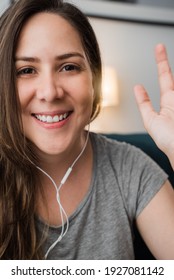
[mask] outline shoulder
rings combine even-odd
[[[112,139],[108,137],[105,135],[99,133],[95,133],[91,132],[90,135],[91,139],[93,144],[97,145],[97,147],[107,148],[110,149],[118,149],[124,147],[122,148],[127,147],[130,145],[128,143],[121,141],[117,141],[116,139]]]
[[[104,135],[92,133],[91,135],[93,148],[94,152],[99,160],[97,162],[105,162],[102,164],[112,166],[112,168],[118,172],[121,172],[124,177],[131,173],[134,176],[141,176],[140,173],[152,174],[156,173],[162,175],[163,171],[155,161],[148,155],[138,147],[126,142],[119,141],[114,139],[110,139]]]
[[[148,157],[141,149],[129,143],[122,141],[117,141],[119,140],[109,138],[104,135],[100,134],[92,133],[90,134],[93,147],[95,148],[94,151],[99,153],[100,154],[107,154],[109,158],[115,158],[116,155],[118,160],[119,157],[119,161],[121,159],[127,158],[125,159],[127,160],[133,157],[135,158],[137,157],[141,159],[141,158]]]
[[[166,173],[158,166],[156,162],[151,159],[148,155],[139,148],[125,142],[121,142],[114,139],[109,139],[105,136],[98,134],[92,134],[92,139],[94,154],[97,158],[97,171],[101,176],[102,180],[104,180],[110,188],[112,183],[118,188],[126,209],[129,213],[129,217],[133,217],[137,216],[149,201],[161,187],[167,179]]]

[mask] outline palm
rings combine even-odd
[[[174,82],[171,70],[169,65],[165,48],[163,45],[158,45],[156,48],[156,60],[158,69],[159,81],[161,91],[160,106],[160,111],[156,112],[153,107],[147,93],[143,87],[139,85],[135,87],[135,96],[142,116],[145,127],[160,149],[168,155],[169,149],[174,148]]]

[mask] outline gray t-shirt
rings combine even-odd
[[[61,241],[49,254],[47,259],[64,260],[78,259],[81,260],[97,260],[104,259],[115,260],[134,259],[133,238],[134,238],[132,227],[134,221],[144,208],[159,190],[167,178],[167,175],[146,155],[139,149],[128,144],[115,141],[93,133],[90,133],[94,156],[93,169],[93,173],[89,190],[86,196],[76,210],[69,219],[69,227],[68,231]],[[45,252],[58,237],[62,228],[49,227],[48,237],[44,247]],[[39,230],[43,229],[42,221],[38,221]]]

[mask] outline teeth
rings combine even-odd
[[[63,120],[67,118],[68,114],[69,113],[64,113],[66,114],[56,115],[54,117],[47,115],[49,116],[43,115],[35,115],[36,118],[41,121],[47,123],[55,123]]]
[[[48,123],[52,123],[53,122],[53,118],[51,116],[47,116],[46,121]]]
[[[59,115],[58,117],[57,115],[53,117],[53,122],[59,122]]]

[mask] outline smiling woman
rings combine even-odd
[[[2,230],[0,253],[2,258],[30,258],[38,258],[40,251],[41,237],[37,244],[33,242],[38,239],[34,222],[36,214],[48,223],[56,226],[64,223],[66,213],[71,214],[88,191],[92,168],[92,150],[84,128],[98,113],[99,109],[101,69],[101,63],[98,45],[92,29],[84,15],[73,6],[61,1],[28,1],[22,0],[9,7],[1,19],[1,62],[6,61],[6,57],[11,58],[11,63],[5,71],[1,72],[2,85],[1,92],[6,88],[6,94],[1,95],[1,109],[5,104],[6,110],[1,115],[1,167],[4,181],[2,191],[11,189],[8,193],[7,200],[12,207],[8,216],[4,219],[4,211],[0,211],[3,223]],[[67,210],[62,219],[62,208],[57,201],[56,192],[49,177],[38,171],[38,165],[51,175],[58,186],[69,167],[80,158],[74,168],[75,176],[71,176],[65,190],[71,195],[72,190],[68,191],[68,185],[76,185],[72,193],[77,197],[71,204],[65,201],[63,191],[61,195],[62,203]],[[88,170],[85,183],[79,176],[82,171],[82,166]],[[6,227],[10,220],[13,225],[7,237],[6,233]],[[6,21],[11,31],[4,35]],[[10,79],[9,88],[5,82],[6,74]],[[8,174],[8,169],[13,179],[9,185]],[[79,193],[77,181],[84,187]],[[22,215],[28,218],[24,227]],[[2,194],[2,210],[6,204]],[[13,111],[15,113],[14,117],[9,113]],[[31,245],[28,251],[28,241]],[[80,151],[84,151],[82,157]],[[76,19],[73,14],[77,15]],[[6,130],[3,129],[5,124]]]
[[[134,259],[133,236],[133,223],[137,223],[139,230],[152,251],[157,258],[174,258],[173,252],[174,216],[174,197],[172,188],[167,180],[167,175],[149,158],[133,146],[106,139],[105,137],[89,132],[89,124],[98,115],[100,106],[101,62],[99,47],[93,30],[85,15],[76,7],[61,0],[21,0],[16,2],[7,9],[0,19],[0,106],[1,117],[0,122],[0,259]],[[153,121],[148,122],[147,118],[154,114],[146,93],[139,85],[135,90],[137,100],[146,126],[157,142],[173,162],[172,155],[169,151],[173,142],[172,135],[174,113],[170,107],[170,123],[168,110],[164,107],[163,118],[153,118],[154,126],[152,130]],[[164,47],[158,45],[157,60],[160,73],[166,69],[168,83],[160,75],[160,81],[164,97],[168,92],[170,101],[164,103],[168,109],[174,98],[169,92],[173,90],[173,82]],[[160,135],[161,125],[166,133]],[[168,232],[164,234],[164,228],[168,228]],[[165,216],[162,221],[158,216]],[[84,130],[88,124],[88,131]]]

